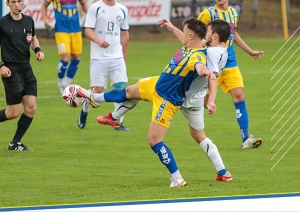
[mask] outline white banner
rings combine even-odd
[[[170,18],[171,4],[171,0],[119,0],[117,1],[126,6],[127,6],[129,14],[129,25],[156,25],[160,19],[165,18],[171,19]],[[45,29],[44,24],[41,13],[41,6],[45,0],[24,0],[24,6],[22,12],[23,13],[30,16],[34,19],[36,29]],[[54,28],[55,21],[55,17],[52,3],[48,7],[47,14],[48,18],[51,22],[52,27]],[[78,3],[80,22],[81,26],[83,26],[85,21],[85,14],[82,10],[80,4]],[[5,0],[2,1],[3,13],[1,14],[6,15],[9,11],[9,7],[6,5]],[[95,0],[87,0],[90,5]]]
[[[128,8],[129,18],[129,25],[157,25],[159,20],[163,19],[164,18],[170,19],[171,9],[171,0],[118,0],[118,2],[124,5]]]

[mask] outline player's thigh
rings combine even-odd
[[[32,69],[33,68],[29,65],[25,67],[24,66],[25,81],[23,95],[26,95],[33,96],[37,97],[37,81]]]
[[[152,117],[152,122],[156,123],[161,126],[165,127],[167,129],[169,128],[173,117],[175,114],[180,108],[180,106],[175,106],[170,102],[163,98],[158,95],[156,91],[153,94],[153,98]]]
[[[126,66],[124,59],[125,58],[117,58],[113,59],[110,59],[108,72],[110,80],[111,80],[111,85],[116,84],[122,82],[128,82]]]
[[[72,33],[71,36],[71,41],[70,45],[71,51],[70,49],[71,53],[72,54],[76,54],[81,55],[82,53],[82,33],[80,32],[76,32],[78,33]]]
[[[107,88],[108,76],[109,60],[102,60],[92,59],[94,60],[90,60],[90,87],[102,87],[105,89]]]
[[[71,35],[69,33],[65,33],[57,32],[56,34],[55,32],[55,37],[58,50],[59,55],[61,55],[70,53],[71,49],[70,44],[71,46]]]
[[[154,77],[143,78],[138,81],[138,83],[139,93],[142,100],[150,102],[153,102],[153,95],[155,88],[156,83],[158,79],[158,76],[156,76]]]
[[[198,130],[203,130],[204,128],[204,107],[202,106],[198,107],[194,107],[190,108],[181,107],[180,110],[187,120],[189,124],[193,129]]]
[[[235,88],[242,87],[244,87],[243,79],[240,71],[238,66],[235,67],[223,69],[222,73],[220,75],[217,79],[217,83],[221,86],[224,93],[228,93],[231,90]]]
[[[25,82],[25,77],[23,74],[23,70],[22,66],[17,66],[11,65],[13,66],[5,65],[10,69],[11,73],[11,76],[7,78],[2,77],[3,85],[4,85],[6,101],[7,105],[16,105],[21,103],[22,101],[23,94]]]

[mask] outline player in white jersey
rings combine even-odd
[[[217,175],[216,180],[223,181],[228,181],[232,180],[232,176],[226,169],[216,146],[210,139],[206,137],[204,130],[204,98],[206,94],[208,86],[206,79],[202,77],[198,77],[193,82],[188,92],[186,92],[186,98],[181,108],[180,109],[188,121],[190,132],[192,136],[205,152],[217,170]],[[209,45],[214,46],[207,49],[207,67],[218,76],[221,72],[227,61],[228,54],[226,47],[226,42],[230,33],[230,28],[228,22],[216,20],[211,22],[208,26],[206,38]],[[142,83],[137,83],[137,84],[126,87],[126,98],[131,100],[123,102],[120,107],[111,114],[97,118],[98,122],[102,124],[107,124],[113,126],[119,126],[118,121],[120,117],[133,108],[134,108],[138,101],[142,99],[140,93],[143,88],[139,87]],[[81,88],[78,90],[80,95],[87,98],[92,101],[92,104],[98,104],[107,101],[104,95],[110,92],[108,92],[99,95],[95,94],[92,95]],[[181,31],[173,26],[169,20],[164,19],[159,23],[164,27],[173,32],[177,36],[180,41],[182,41],[182,36]],[[148,78],[142,79],[138,82],[151,81],[156,82],[155,77]],[[176,185],[176,180],[170,184],[172,185]],[[155,89],[155,84],[153,85],[150,89]]]
[[[186,92],[186,99],[180,109],[189,122],[190,125],[193,129],[200,130],[204,129],[204,119],[203,115],[204,109],[204,105],[206,105],[204,102],[204,97],[205,99],[208,86],[207,82],[205,78],[197,77],[193,82],[188,92]],[[226,47],[217,46],[207,48],[207,66],[209,70],[211,70],[218,76],[221,72],[225,65],[227,61],[228,55]],[[208,32],[207,41],[211,36],[211,27],[208,27]]]
[[[91,40],[90,57],[90,88],[95,93],[100,93],[107,88],[108,77],[111,81],[111,85],[115,89],[121,89],[125,87],[126,82],[128,82],[126,71],[126,64],[125,64],[127,53],[129,38],[128,12],[127,8],[114,0],[99,0],[91,5],[87,13],[86,20],[84,25],[85,29],[85,35]],[[87,116],[90,108],[90,104],[87,100],[83,106],[82,110],[78,119],[78,127],[81,129],[85,128]],[[127,131],[129,130],[122,123],[117,129]],[[120,105],[115,102],[116,109]],[[120,121],[123,122],[123,116]]]

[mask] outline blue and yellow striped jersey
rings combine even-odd
[[[233,41],[234,37],[234,32],[237,27],[238,23],[239,13],[235,8],[230,7],[225,11],[219,9],[215,6],[216,7],[211,7],[204,10],[201,13],[198,17],[198,19],[206,24],[207,24],[211,21],[219,19],[222,20],[227,21],[230,25],[231,33],[229,38],[227,42],[228,59],[225,68],[229,68],[237,66],[236,56],[235,54]]]
[[[44,0],[49,4],[53,2],[53,6],[55,14],[56,23],[55,24],[55,31],[58,32],[72,33],[79,32],[81,31],[81,27],[80,27],[78,11],[76,6],[77,0]]]
[[[185,94],[189,89],[192,82],[198,75],[197,70],[196,72],[195,65],[198,63],[206,64],[206,48],[187,48],[184,46],[176,52],[161,74],[156,84],[156,90],[159,95],[163,98],[167,100],[176,106],[181,106],[185,99]]]

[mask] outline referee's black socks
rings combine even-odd
[[[0,111],[0,122],[4,122],[4,121],[8,120],[8,119],[5,114],[5,110],[7,109],[4,109]]]
[[[12,143],[16,143],[21,141],[22,138],[26,132],[30,125],[33,119],[34,118],[31,118],[27,116],[23,113],[22,114],[18,122],[18,124],[16,132],[14,137],[12,141]]]

